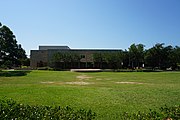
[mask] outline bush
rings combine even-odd
[[[161,107],[159,111],[157,112],[158,111],[154,111],[150,109],[149,113],[140,112],[140,111],[136,113],[125,113],[122,115],[122,119],[125,120],[179,120],[180,118],[180,105],[178,106],[170,107],[164,106],[166,107]]]
[[[15,76],[23,76],[28,75],[26,74],[32,71],[0,71],[0,76],[8,77]]]
[[[2,99],[4,100],[0,100],[0,117],[1,119],[12,120],[50,120],[48,119],[58,120],[62,119],[69,120],[90,120],[95,118],[95,113],[94,113],[90,110],[87,111],[83,109],[77,110],[75,110],[67,106],[68,107],[63,108],[59,106],[51,107],[53,106],[32,106],[28,105],[20,104],[11,99]]]

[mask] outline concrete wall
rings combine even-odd
[[[48,54],[47,50],[31,50],[30,60],[30,64],[31,68],[36,68],[40,65],[41,67],[40,63],[41,64],[47,65],[48,63]]]

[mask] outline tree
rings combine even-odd
[[[27,59],[23,59],[21,62],[22,65],[25,66],[30,66],[30,58],[25,58]]]
[[[51,66],[54,67],[56,69],[66,69],[73,68],[77,68],[79,67],[80,57],[78,54],[70,52],[71,53],[67,52],[58,52],[54,54],[52,60],[53,65]]]
[[[162,69],[166,67],[165,65],[165,61],[166,63],[169,59],[168,58],[168,51],[171,51],[168,49],[171,49],[171,47],[167,47],[167,48],[164,47],[164,43],[157,43],[157,44],[148,50],[146,52],[145,58],[147,66],[152,67],[154,69],[156,67],[160,69]]]
[[[124,57],[123,55],[123,51],[119,50],[121,51],[111,52],[97,52],[93,54],[93,60],[96,68],[107,68],[114,69],[118,69],[122,67],[123,57]]]
[[[64,66],[63,64],[62,66],[63,60],[63,54],[59,52],[57,53],[55,53],[52,58],[52,67],[54,67],[56,69],[63,68]]]
[[[80,68],[80,59],[81,59],[80,55],[79,55],[75,53],[71,53],[71,67],[74,68]]]
[[[138,45],[132,44],[129,49],[129,56],[130,58],[129,59],[130,65],[132,68],[137,67],[139,68],[142,63],[143,63],[144,59],[144,45],[142,44],[136,44]]]
[[[175,64],[175,62],[173,58],[174,58],[174,51],[173,53],[174,50],[172,46],[170,45],[165,47],[164,47],[162,51],[162,56],[163,60],[162,58],[161,68],[164,69],[170,68],[174,68]]]
[[[123,52],[121,51],[117,51],[115,52],[106,52],[104,56],[105,56],[105,60],[108,66],[108,68],[114,69],[118,69],[122,68],[123,56]]]
[[[129,53],[125,48],[125,51],[123,51],[123,56],[122,59],[123,57],[122,65],[123,63],[122,67],[125,68],[129,68],[130,66],[130,57]]]
[[[154,44],[156,45],[146,51],[145,56],[145,61],[147,66],[152,68],[153,69],[155,68],[164,69],[164,70],[168,68],[175,69],[177,68],[180,62],[180,49],[177,45],[174,49],[171,45],[167,46],[163,46],[165,45],[162,43],[157,43],[159,44]]]
[[[173,51],[173,57],[172,55],[173,62],[174,64],[173,63],[174,67],[175,68],[176,68],[180,69],[180,47],[179,46],[175,46],[174,50]]]
[[[3,25],[3,27],[0,23],[0,46],[1,44],[0,49],[1,61],[1,65],[3,65],[7,67],[20,66],[22,60],[27,58],[25,54],[25,52],[19,43],[18,45],[15,37],[15,36],[11,30],[6,26]]]
[[[99,68],[103,68],[103,62],[105,62],[104,54],[99,52],[97,52],[93,54],[93,59],[95,67]]]

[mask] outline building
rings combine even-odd
[[[104,61],[95,61],[94,54],[100,53],[98,54],[107,53],[114,53],[121,52],[121,50],[115,49],[71,49],[67,46],[39,46],[39,50],[31,50],[30,61],[30,66],[35,69],[39,67],[53,67],[55,66],[63,69],[78,68],[107,68],[110,66]],[[72,56],[73,55],[74,55],[78,56],[78,60],[73,60],[67,59],[67,61],[63,59],[55,62],[53,62],[53,59],[56,53]]]

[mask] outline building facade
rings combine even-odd
[[[67,46],[39,46],[39,50],[31,50],[30,60],[30,64],[31,68],[35,69],[39,67],[52,67],[57,66],[60,68],[66,69],[66,68],[70,69],[71,68],[101,68],[105,67],[104,68],[108,67],[107,63],[104,61],[95,61],[94,54],[100,53],[98,54],[105,53],[116,53],[121,51],[122,50],[114,49],[71,49]],[[57,53],[61,54],[74,55],[79,56],[78,59],[79,57],[78,61],[68,60],[68,62],[64,60],[54,61],[54,57]],[[99,62],[101,62],[102,65],[101,66]]]

